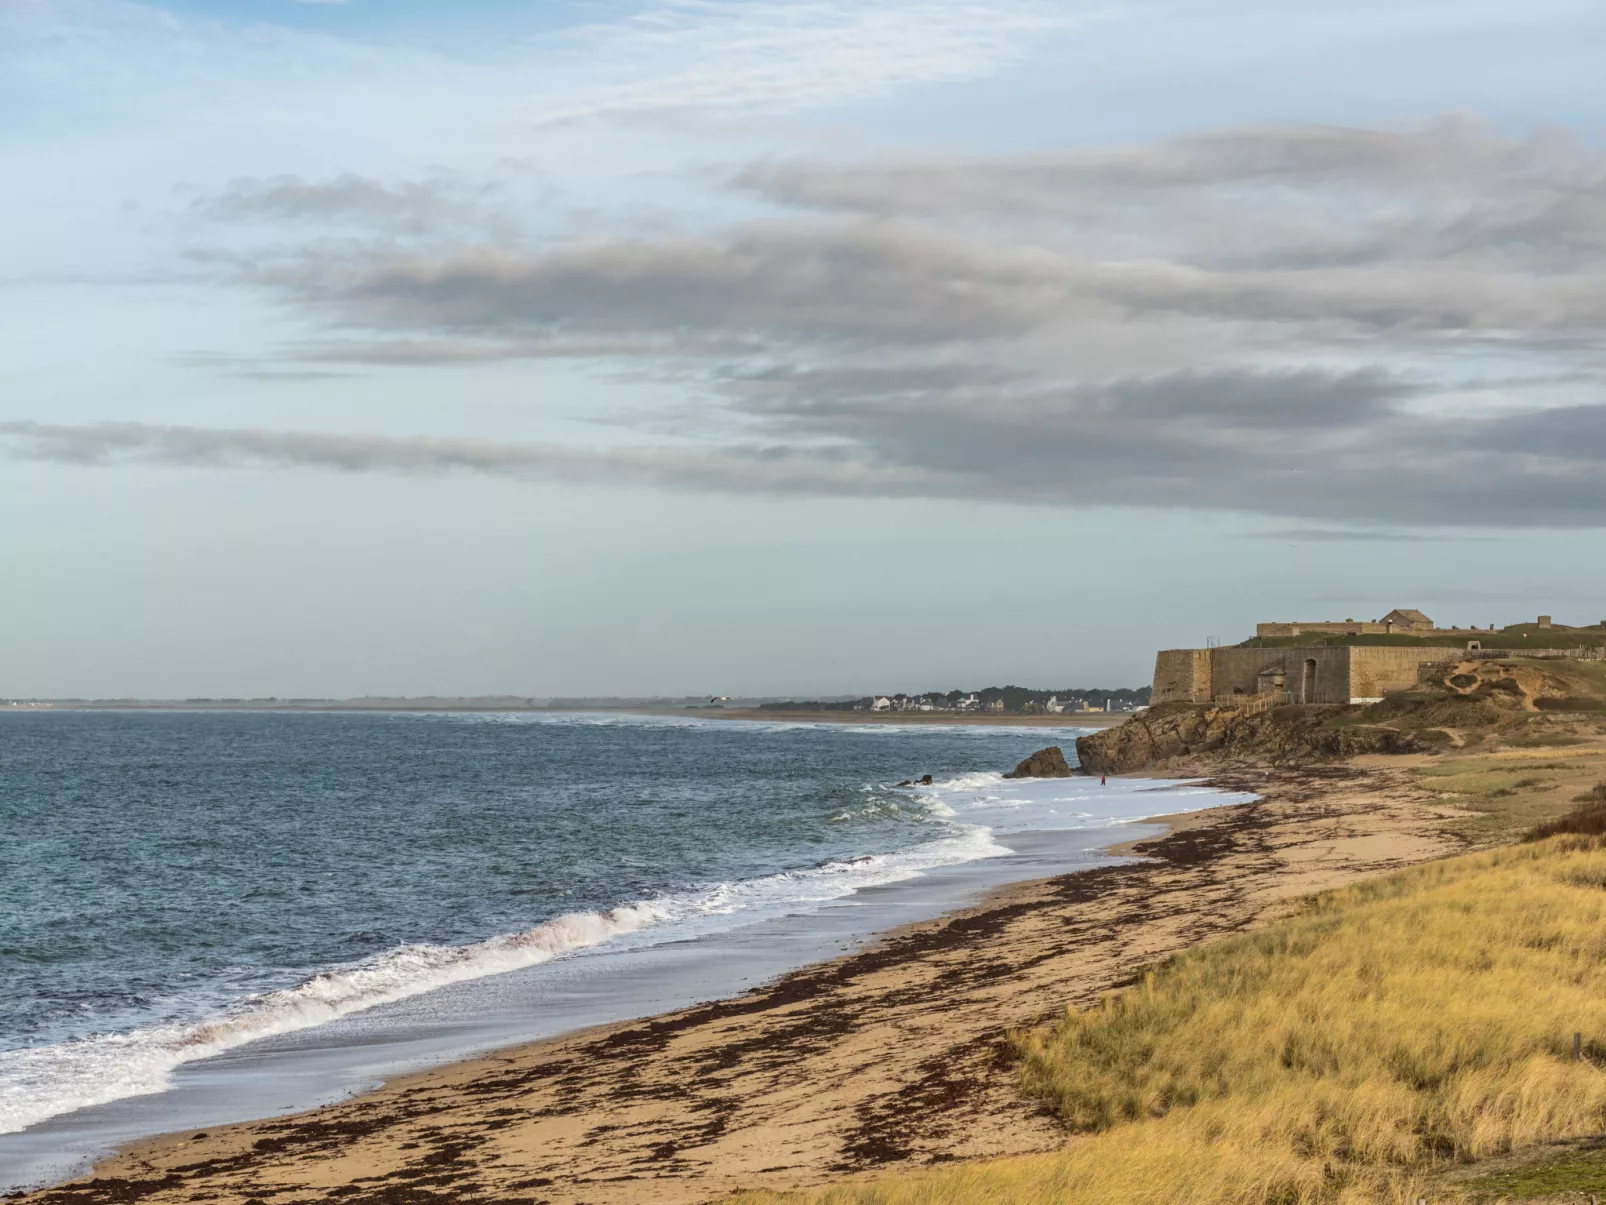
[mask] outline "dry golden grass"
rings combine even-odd
[[[1606,1131],[1606,1072],[1572,1057],[1572,1033],[1580,1030],[1596,1063],[1606,1054],[1606,841],[1573,835],[1440,862],[1318,897],[1293,919],[1172,958],[1135,986],[1020,1039],[1024,1084],[1081,1135],[1056,1153],[949,1167],[837,1187],[797,1197],[750,1194],[745,1202],[794,1200],[826,1205],[1143,1205],[1149,1203],[1304,1205],[1415,1201],[1448,1165]],[[1460,1191],[1441,1184],[1436,1200]]]

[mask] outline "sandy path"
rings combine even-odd
[[[1061,1140],[1054,1124],[1015,1094],[1003,1034],[1128,981],[1142,963],[1273,916],[1291,897],[1457,850],[1448,822],[1462,815],[1415,786],[1402,768],[1348,766],[1216,777],[1220,785],[1263,791],[1261,803],[1185,815],[1167,836],[1138,846],[1151,860],[1016,886],[970,910],[896,932],[871,949],[802,971],[732,1000],[552,1040],[396,1081],[373,1094],[301,1115],[157,1140],[119,1155],[86,1180],[24,1198],[31,1205],[109,1205],[113,1202],[343,1202],[352,1205],[431,1205],[435,1202],[694,1203],[740,1186],[799,1186],[898,1164],[1043,1149]]]

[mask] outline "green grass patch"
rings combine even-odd
[[[1458,1191],[1479,1202],[1518,1201],[1572,1194],[1584,1201],[1591,1194],[1606,1198],[1606,1148],[1592,1144],[1583,1148],[1545,1156],[1496,1171],[1463,1179],[1457,1185]]]

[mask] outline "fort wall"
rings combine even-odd
[[[1206,650],[1212,654],[1212,701],[1228,703],[1274,689],[1282,689],[1293,703],[1347,703],[1351,700],[1349,647],[1318,647],[1269,649],[1232,647]]]
[[[1241,703],[1271,691],[1283,691],[1291,703],[1339,704],[1378,699],[1391,692],[1414,688],[1419,682],[1419,666],[1468,656],[1467,650],[1447,645],[1407,647],[1350,646],[1282,648],[1226,648],[1165,650],[1157,655],[1151,702]]]
[[[1376,701],[1393,692],[1416,688],[1426,665],[1452,661],[1515,657],[1560,657],[1606,660],[1606,644],[1574,647],[1482,649],[1481,644],[1497,629],[1439,628],[1419,609],[1395,609],[1380,619],[1258,624],[1257,635],[1263,641],[1284,641],[1312,633],[1360,638],[1370,635],[1407,635],[1433,641],[1429,644],[1407,646],[1316,642],[1302,645],[1165,650],[1157,655],[1152,701],[1250,705],[1250,701],[1285,700],[1290,703],[1341,704]],[[1536,627],[1545,632],[1555,627],[1549,616],[1540,615]],[[1502,630],[1502,644],[1523,625],[1515,625]]]
[[[1203,703],[1212,701],[1213,689],[1211,655],[1216,649],[1178,649],[1160,651],[1157,655],[1150,703],[1171,702]]]
[[[1351,699],[1376,700],[1389,693],[1413,688],[1419,682],[1419,667],[1428,663],[1439,663],[1465,656],[1465,650],[1449,646],[1433,646],[1409,648],[1358,646],[1351,649],[1350,676]]]

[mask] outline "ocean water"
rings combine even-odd
[[[342,1032],[343,1019],[401,1015],[400,1002],[519,972],[531,983],[580,957],[605,982],[611,958],[659,947],[653,967],[673,967],[678,949],[785,917],[796,927],[888,886],[1011,855],[1028,833],[1102,829],[1157,812],[1220,801],[1213,797],[1156,800],[1129,785],[1110,791],[1087,779],[1005,782],[997,772],[1045,743],[1071,745],[1075,731],[761,723],[596,714],[554,715],[0,712],[0,1135],[25,1131],[66,1114],[165,1092],[188,1065],[304,1031]],[[897,788],[898,779],[929,773],[932,787]]]

